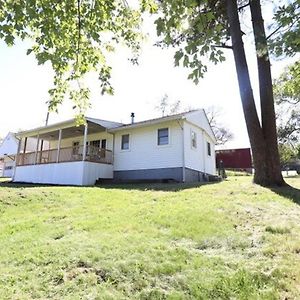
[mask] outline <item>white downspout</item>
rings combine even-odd
[[[185,143],[184,126],[184,121],[181,127],[182,131],[182,179],[184,183],[186,181],[186,177],[185,162]]]
[[[186,178],[185,161],[185,145],[184,141],[185,143],[184,130],[184,121],[182,125],[178,119],[177,121],[182,131],[182,181],[185,182]],[[182,119],[183,121],[183,118]]]
[[[206,147],[206,143],[205,143],[206,141],[204,135],[204,131],[202,128],[202,132],[203,148],[203,172],[205,176],[206,174],[206,157],[205,153]]]

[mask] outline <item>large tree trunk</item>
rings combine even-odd
[[[268,160],[268,152],[267,148],[271,145],[267,145],[259,120],[254,100],[246,57],[244,47],[240,25],[238,12],[237,1],[235,0],[227,0],[227,12],[230,28],[230,32],[236,69],[238,80],[244,115],[252,151],[255,172],[254,177],[254,182],[264,186],[267,186],[275,184],[279,184],[278,182],[273,180],[269,173]]]
[[[265,141],[268,146],[266,149],[267,151],[267,172],[270,179],[273,184],[280,185],[284,184],[283,178],[281,173],[280,162],[277,139],[276,121],[274,103],[272,80],[270,63],[269,58],[268,48],[261,8],[260,0],[250,0],[250,6],[252,21],[256,50],[257,61],[258,67],[259,85],[261,109],[262,129]]]

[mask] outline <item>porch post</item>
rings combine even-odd
[[[25,137],[24,144],[23,152],[22,157],[22,165],[24,165],[25,154],[26,152],[27,141],[27,137]],[[21,144],[22,139],[21,137],[20,142]]]
[[[85,161],[86,157],[86,148],[87,150],[86,146],[87,140],[88,127],[88,123],[85,124],[84,133],[83,148],[83,159],[81,160]]]
[[[16,168],[18,166],[19,162],[19,157],[21,149],[21,146],[22,138],[20,138],[18,143],[18,147],[17,152],[15,157],[15,161],[13,171],[12,181],[14,181],[15,178]]]
[[[39,133],[37,136],[37,143],[35,153],[34,160],[34,164],[38,163],[37,162],[38,147],[39,145]]]
[[[60,162],[59,161],[60,152],[61,144],[62,133],[62,129],[59,129],[59,137],[57,151],[56,163]]]

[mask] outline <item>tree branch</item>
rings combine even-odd
[[[231,49],[232,51],[233,47],[225,44],[220,44],[222,45],[212,45],[212,47],[219,48]]]
[[[247,4],[243,5],[240,7],[238,7],[238,11],[240,12],[241,10],[250,5],[250,0]]]
[[[279,31],[283,26],[284,25],[280,25],[279,27],[266,37],[267,40],[273,35]]]

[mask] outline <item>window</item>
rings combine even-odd
[[[101,142],[101,147],[102,149],[106,149],[106,139],[103,139]]]
[[[97,148],[100,148],[100,140],[93,140],[95,141],[90,141],[90,146]]]
[[[193,148],[197,148],[197,136],[195,132],[193,131],[191,131],[191,144]]]
[[[168,128],[164,128],[162,129],[158,129],[158,145],[165,145],[169,144],[169,130]]]
[[[125,134],[127,135],[122,135],[121,142],[121,149],[124,150],[128,150],[129,148],[129,134]]]
[[[208,141],[207,143],[207,152],[208,156],[211,156],[211,145]]]

